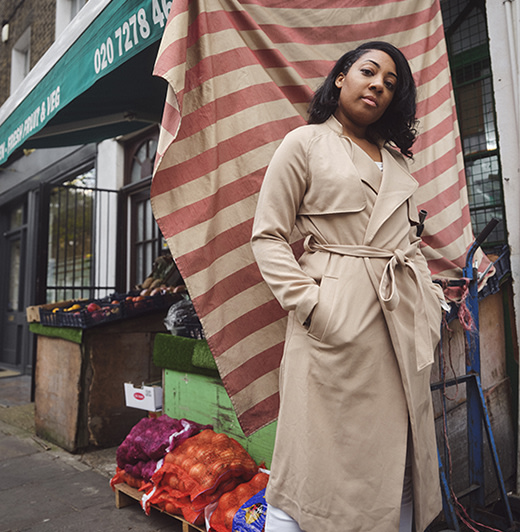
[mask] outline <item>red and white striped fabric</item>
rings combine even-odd
[[[412,172],[421,184],[419,202],[429,212],[424,238],[431,271],[441,276],[452,276],[462,264],[472,236],[462,157],[442,24],[439,0],[174,0],[154,71],[169,82],[151,194],[154,213],[188,288],[225,385],[246,436],[276,418],[278,405],[278,369],[282,353],[286,316],[259,275],[249,243],[257,196],[263,176],[274,150],[287,132],[305,123],[306,109],[313,92],[341,54],[367,40],[387,40],[401,49],[411,63],[418,87],[421,134],[416,144]]]

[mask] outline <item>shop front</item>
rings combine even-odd
[[[151,75],[170,3],[153,1],[100,1],[88,2],[0,109],[0,164],[3,170],[0,185],[0,225],[5,238],[0,242],[2,279],[0,335],[1,341],[0,364],[14,371],[29,373],[34,372],[35,341],[24,318],[26,306],[75,297],[97,297],[117,289],[122,292],[142,281],[151,268],[154,259],[166,251],[150,210],[145,209],[158,130],[165,94],[165,82]],[[139,234],[135,227],[136,219],[142,219],[146,234]]]

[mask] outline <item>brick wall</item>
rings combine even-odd
[[[56,0],[0,0],[0,25],[9,24],[9,40],[4,43],[0,42],[0,104],[1,106],[9,96],[10,92],[11,52],[14,45],[27,28],[31,26],[31,41],[30,64],[32,69],[53,43],[55,34]]]

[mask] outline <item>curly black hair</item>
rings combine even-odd
[[[374,142],[382,141],[394,144],[407,157],[411,158],[413,154],[410,149],[415,141],[417,136],[416,103],[416,85],[408,61],[400,50],[389,43],[382,41],[367,42],[344,54],[336,63],[323,83],[314,94],[309,107],[309,124],[317,124],[325,122],[335,111],[338,105],[340,90],[335,83],[337,77],[342,73],[346,75],[352,65],[361,57],[370,50],[379,50],[388,54],[395,63],[397,72],[397,81],[394,95],[390,104],[383,115],[378,121],[367,128],[367,137]]]

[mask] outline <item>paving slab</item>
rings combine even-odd
[[[167,530],[173,532],[182,532],[182,523],[153,509],[148,517],[138,503],[119,509],[115,505],[115,495],[110,486],[108,468],[100,472],[90,465],[83,455],[74,455],[40,440],[30,433],[0,420],[0,532],[84,532],[149,532]],[[105,450],[90,462],[103,464],[111,455]]]
[[[10,433],[4,433],[3,437],[0,437],[0,455],[2,462],[19,457],[21,457],[39,452],[37,445],[37,443],[27,438],[25,439],[18,438]]]
[[[80,532],[91,531],[122,532],[126,531],[139,532],[146,532],[164,531],[181,532],[182,528],[179,522],[164,514],[155,512],[148,516],[142,512],[138,513],[138,508],[126,508],[119,510],[115,509],[111,504],[85,510],[76,516],[68,515],[51,519],[40,523],[37,528],[23,529],[24,530],[36,530],[40,532]]]

